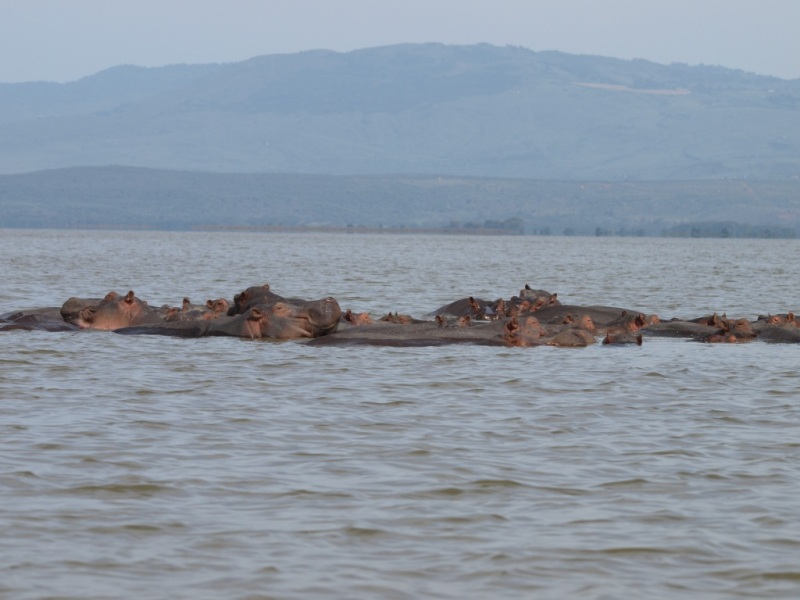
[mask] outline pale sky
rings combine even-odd
[[[0,0],[0,82],[42,81],[72,81],[116,65],[162,66],[167,64],[236,62],[260,55],[322,49],[341,51],[400,43],[438,42],[450,44],[518,45],[535,51],[550,50],[630,59],[641,58],[664,64],[675,63],[717,65],[790,79],[800,78],[800,0],[289,0]]]

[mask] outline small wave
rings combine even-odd
[[[472,483],[472,485],[478,486],[481,490],[497,488],[507,488],[526,487],[525,485],[513,480],[504,479],[494,480],[488,479],[490,480],[478,480]]]
[[[101,498],[118,497],[149,498],[158,495],[162,495],[166,494],[173,495],[177,493],[182,495],[183,492],[173,487],[155,483],[135,483],[131,484],[117,483],[102,485],[86,485],[73,487],[62,490],[62,493],[69,495],[87,496]]]
[[[605,488],[628,487],[640,487],[650,483],[647,479],[641,478],[632,478],[623,480],[608,482],[600,484],[600,487]]]
[[[357,537],[372,537],[389,534],[388,532],[382,529],[358,527],[356,526],[350,526],[341,530],[347,535]]]
[[[667,554],[674,553],[675,549],[657,547],[639,546],[632,546],[630,547],[618,547],[608,548],[596,551],[601,554],[616,555],[630,555],[653,554]]]
[[[336,499],[349,499],[353,497],[352,494],[341,492],[331,492],[327,491],[321,492],[304,489],[295,489],[297,490],[292,490],[276,495],[278,497],[310,497]]]
[[[800,571],[788,571],[784,572],[769,572],[761,573],[760,576],[765,579],[771,580],[775,580],[796,581],[800,582]]]

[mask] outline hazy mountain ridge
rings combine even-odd
[[[0,84],[0,174],[76,166],[118,164],[151,168],[228,172],[288,172],[344,175],[410,173],[564,180],[676,180],[722,178],[786,179],[800,175],[800,80],[784,80],[716,67],[669,65],[503,47],[426,44],[374,48],[345,53],[318,51],[258,57],[242,62],[217,65],[179,65],[160,68],[116,67],[69,84]]]
[[[654,234],[674,228],[736,230],[738,225],[794,231],[800,224],[800,80],[783,80],[719,67],[670,65],[504,47],[424,44],[373,48],[346,53],[319,51],[257,57],[240,63],[144,68],[121,65],[71,83],[0,84],[0,227],[145,227],[158,228],[306,226],[467,227],[510,222],[527,232],[580,233],[632,231]]]

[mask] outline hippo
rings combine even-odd
[[[238,314],[242,314],[252,307],[257,305],[270,304],[280,301],[292,300],[297,301],[297,299],[287,299],[272,292],[268,283],[258,286],[251,286],[234,296],[234,301],[232,306],[230,306],[227,312],[228,316],[232,316]]]
[[[551,306],[557,306],[561,304],[556,293],[551,293],[544,290],[531,288],[527,283],[524,288],[520,290],[517,300],[530,302],[531,311],[535,311],[542,307]]]
[[[52,332],[75,331],[80,328],[64,321],[61,316],[59,307],[48,307],[43,308],[12,312],[0,315],[0,331],[22,330],[29,331],[45,331]]]
[[[215,318],[221,316],[226,315],[230,307],[229,302],[224,298],[220,298],[216,299],[210,299],[206,301],[206,305],[207,311],[203,313],[202,318],[207,319]]]
[[[477,318],[484,318],[487,313],[491,315],[495,313],[495,302],[488,301],[471,296],[451,302],[442,306],[428,315],[433,316],[437,315],[457,317],[464,316],[469,316],[474,319]]]
[[[777,324],[763,328],[758,334],[758,339],[770,343],[800,343],[800,328],[792,323],[786,323],[784,324]]]
[[[745,319],[738,319],[731,321],[726,318],[723,322],[723,328],[724,334],[721,336],[710,336],[710,339],[700,341],[736,343],[749,342],[755,340],[757,336],[756,332],[749,321]]]
[[[386,322],[377,322],[373,324],[348,328],[326,336],[306,342],[311,345],[363,345],[409,347],[438,346],[456,344],[465,344],[495,346],[507,345],[504,340],[504,321],[477,322],[457,319],[451,322],[441,315],[439,319],[428,321],[418,321],[405,324]]]
[[[574,323],[596,335],[604,335],[609,332],[618,334],[628,332],[635,332],[650,324],[660,322],[658,315],[646,315],[638,311],[615,307],[568,305],[552,305],[540,308],[534,313],[543,324],[565,324]]]
[[[283,301],[252,306],[243,313],[231,316],[226,315],[210,319],[201,319],[166,322],[114,329],[116,333],[130,335],[140,334],[186,337],[229,336],[253,339],[267,338],[280,340],[318,337],[328,335],[336,331],[342,314],[338,303],[334,298],[329,297],[314,301],[302,301],[295,304]]]
[[[544,290],[536,290],[527,285],[519,292],[519,296],[513,296],[508,301],[501,298],[494,301],[490,301],[471,296],[457,300],[442,306],[428,315],[432,316],[437,315],[458,317],[467,315],[476,320],[491,320],[502,319],[506,317],[527,315],[547,306],[557,306],[561,304],[556,295]]]
[[[515,317],[486,321],[474,320],[467,316],[455,318],[438,315],[434,321],[418,321],[407,324],[401,324],[385,322],[348,328],[328,336],[310,341],[310,345],[371,345],[405,347],[436,346],[455,344],[466,344],[490,346],[514,346],[525,347],[546,345],[580,347],[596,342],[591,332],[572,325],[541,326],[533,316],[520,319]]]
[[[355,313],[349,308],[342,316],[342,322],[354,326],[359,326],[373,324],[374,322],[371,316],[366,312]]]
[[[423,323],[426,321],[413,318],[411,315],[405,314],[399,314],[396,312],[393,313],[389,312],[384,316],[380,318],[381,323],[382,322],[404,325],[414,323]]]
[[[587,321],[571,322],[553,325],[542,325],[535,316],[528,316],[523,318],[512,317],[507,320],[505,341],[512,346],[527,347],[534,346],[585,347],[596,342],[593,331],[583,327],[581,323]]]
[[[102,298],[84,298],[72,297],[63,303],[59,311],[62,318],[65,322],[72,322],[78,318],[79,318],[79,313],[84,309],[99,304],[102,300]]]
[[[125,296],[121,296],[112,290],[101,301],[78,310],[72,310],[81,303],[72,297],[62,307],[61,312],[65,321],[83,329],[114,330],[119,328],[150,323],[157,323],[163,320],[158,310],[149,307],[147,303],[136,297],[133,291],[129,291]]]
[[[181,308],[165,306],[162,311],[165,321],[179,321],[204,320],[213,319],[227,314],[230,307],[228,301],[223,298],[214,300],[208,299],[204,305],[200,305],[192,304],[189,298],[184,298]]]
[[[696,322],[678,319],[654,323],[646,326],[641,329],[642,333],[649,336],[657,337],[700,338],[715,335],[724,334],[723,328]]]
[[[716,314],[688,320],[676,319],[647,325],[640,330],[645,334],[651,336],[688,338],[695,341],[715,343],[734,343],[751,341],[756,339],[758,333],[747,319],[738,319],[730,320],[724,314],[720,316]]]
[[[542,345],[546,345],[546,340],[548,337],[548,332],[540,323],[537,318],[531,316],[520,318],[515,316],[510,318],[505,322],[504,331],[504,340],[508,346],[523,347],[528,347]]]
[[[472,318],[468,315],[455,318],[448,318],[442,315],[436,315],[435,321],[439,327],[468,327],[472,325]]]
[[[790,330],[792,326],[797,327],[798,323],[793,312],[788,312],[788,313],[772,315],[760,315],[754,323],[752,323],[753,330],[758,333],[767,328],[774,326],[787,326]]]
[[[603,345],[627,345],[632,344],[641,346],[643,342],[643,337],[641,333],[614,333],[608,332],[602,342]]]

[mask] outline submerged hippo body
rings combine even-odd
[[[608,332],[603,340],[603,345],[632,345],[630,344],[641,346],[643,342],[643,337],[641,333],[621,333],[617,334]]]
[[[469,344],[501,346],[505,345],[503,338],[504,330],[502,322],[497,321],[477,323],[460,321],[448,322],[443,318],[436,320],[403,324],[399,323],[383,322],[348,328],[328,336],[310,341],[311,345],[360,345],[410,347],[437,346],[455,344]]]
[[[639,311],[616,307],[571,305],[553,305],[538,309],[534,315],[543,323],[558,323],[569,317],[576,319],[584,315],[590,318],[597,328],[603,328],[611,326],[624,326],[625,323],[639,321],[643,325],[657,318],[645,315]]]
[[[47,307],[13,312],[0,315],[0,331],[24,330],[27,331],[47,331],[51,332],[68,331],[74,331],[80,328],[64,321],[60,313],[60,308],[56,307]]]
[[[800,343],[800,328],[791,323],[789,324],[783,324],[775,325],[763,328],[758,334],[758,339],[770,343]]]
[[[468,316],[474,318],[478,315],[493,314],[495,302],[489,301],[471,296],[448,303],[429,313],[429,317],[438,315],[455,317]]]
[[[642,329],[643,334],[656,337],[697,338],[725,333],[722,328],[692,321],[680,320],[671,320],[649,325]]]
[[[316,345],[367,345],[404,347],[437,346],[456,344],[465,344],[491,346],[513,346],[524,347],[548,345],[578,347],[595,343],[594,335],[582,328],[569,325],[542,327],[534,317],[519,319],[515,317],[488,321],[475,321],[466,317],[450,320],[440,314],[436,320],[406,324],[383,323],[350,328],[309,343]]]

